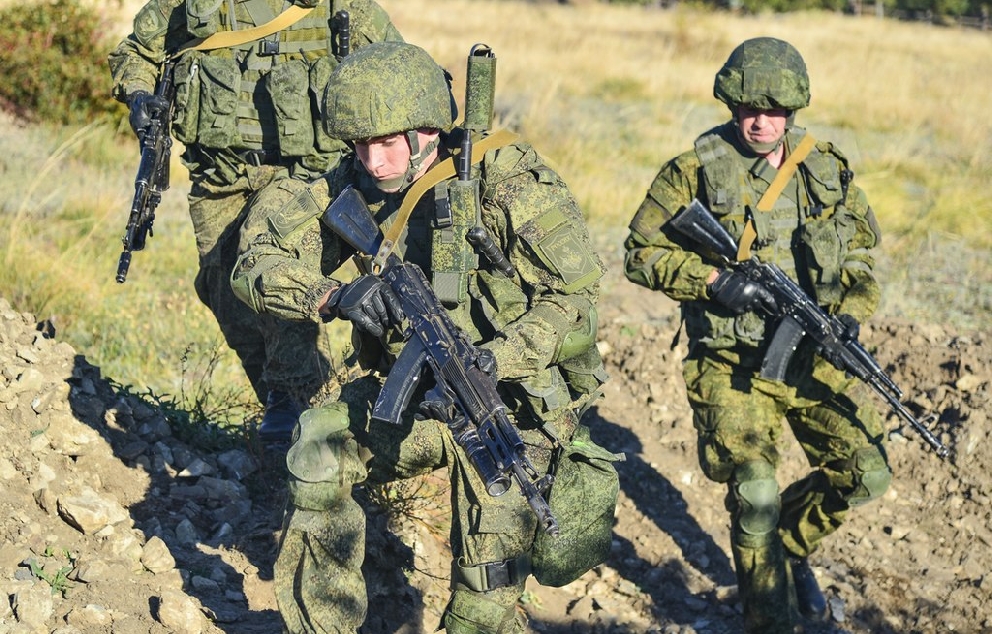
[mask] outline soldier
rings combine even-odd
[[[133,31],[109,56],[116,98],[130,106],[130,122],[139,138],[149,123],[152,112],[166,105],[153,93],[160,68],[167,58],[175,59],[176,102],[172,133],[186,147],[182,159],[192,182],[188,200],[199,256],[199,271],[193,284],[199,298],[214,314],[225,340],[237,354],[258,399],[266,406],[258,434],[263,441],[288,441],[301,409],[329,382],[332,358],[326,335],[314,323],[287,323],[255,314],[233,296],[229,281],[237,253],[239,228],[247,215],[251,198],[268,183],[287,176],[308,180],[335,165],[346,147],[322,132],[319,107],[326,81],[341,55],[379,40],[403,40],[383,10],[372,0],[295,0],[289,5],[281,0],[216,1],[190,0],[150,0],[136,14]]]
[[[498,379],[498,389],[539,473],[550,469],[559,442],[596,450],[579,418],[605,378],[595,341],[597,289],[605,269],[590,246],[583,215],[562,179],[525,142],[477,134],[472,172],[459,178],[453,164],[464,157],[465,128],[451,128],[455,114],[448,76],[424,50],[407,43],[378,43],[350,55],[336,69],[328,85],[325,122],[329,135],[346,140],[355,153],[310,186],[288,180],[264,203],[281,209],[265,222],[247,228],[232,281],[236,294],[258,311],[296,320],[346,319],[352,324],[362,365],[371,371],[345,384],[339,399],[303,413],[287,458],[291,495],[274,576],[279,606],[289,632],[355,631],[366,617],[366,594],[361,568],[364,551],[364,515],[350,493],[356,483],[382,483],[447,467],[452,487],[452,594],[442,624],[452,634],[503,634],[524,632],[526,618],[516,606],[531,568],[539,581],[549,575],[537,563],[538,523],[526,500],[515,492],[491,496],[438,410],[408,408],[398,426],[370,420],[370,412],[403,342],[398,340],[397,294],[379,276],[365,274],[344,283],[337,273],[349,251],[322,220],[326,208],[344,191],[359,190],[380,227],[398,237],[394,252],[424,271],[454,322],[468,335]],[[480,258],[465,236],[467,226],[482,226],[500,254]],[[608,550],[616,488],[600,520],[591,528]],[[478,180],[479,198],[456,192],[467,180]],[[501,272],[493,260],[512,264],[512,273]],[[420,386],[411,403],[422,403],[426,386]],[[580,541],[568,550],[575,556],[584,550]],[[605,465],[616,485],[611,455]],[[581,565],[562,584],[587,570]]]
[[[664,164],[633,219],[626,244],[625,274],[630,280],[679,300],[689,342],[683,372],[697,433],[699,462],[707,478],[728,485],[727,505],[731,515],[731,543],[747,632],[767,634],[793,632],[801,614],[816,621],[828,618],[828,607],[807,560],[823,540],[837,529],[851,510],[884,494],[892,477],[883,443],[884,426],[864,384],[845,376],[806,339],[799,345],[784,383],[761,378],[758,373],[774,325],[766,317],[768,294],[735,270],[722,268],[695,253],[664,223],[697,197],[741,246],[740,260],[752,256],[780,267],[828,312],[845,322],[848,336],[856,338],[860,323],[875,311],[879,298],[872,251],[881,236],[863,191],[852,184],[847,160],[832,144],[816,140],[794,122],[796,111],[809,105],[810,95],[806,66],[799,52],[787,42],[762,36],[739,44],[715,77],[714,95],[730,108],[731,120],[700,135],[693,149]],[[780,492],[777,476],[783,416],[808,458],[812,471]]]

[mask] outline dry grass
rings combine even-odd
[[[726,109],[711,96],[713,75],[734,46],[744,38],[767,34],[791,40],[805,56],[812,76],[813,104],[798,119],[818,137],[835,141],[846,152],[886,231],[883,266],[889,280],[883,312],[954,324],[985,325],[992,306],[990,265],[992,196],[986,182],[992,171],[992,120],[986,112],[992,96],[988,73],[992,44],[990,34],[825,14],[747,17],[591,3],[576,6],[496,0],[379,0],[408,40],[426,48],[456,76],[456,97],[462,98],[465,56],[477,41],[490,45],[498,57],[498,123],[516,128],[555,164],[575,192],[605,250],[618,251],[629,220],[661,162],[688,148],[696,134],[726,119]],[[174,158],[172,187],[160,208],[155,233],[145,251],[136,254],[126,285],[112,281],[137,164],[136,145],[104,128],[62,129],[26,128],[0,116],[0,294],[42,318],[55,315],[63,337],[120,381],[175,394],[182,388],[183,358],[209,357],[221,339],[212,318],[196,299],[192,287],[197,258],[183,198],[188,188],[185,171]],[[113,41],[125,35],[140,0],[101,3]],[[234,355],[226,355],[213,378],[226,385],[244,385]]]

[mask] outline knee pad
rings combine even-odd
[[[771,534],[777,529],[781,508],[781,502],[774,467],[766,461],[756,460],[739,465],[734,472],[734,482],[732,486],[732,492],[738,506],[736,523],[741,532],[752,537],[759,537]]]
[[[310,409],[301,414],[296,437],[287,454],[286,463],[289,474],[289,491],[290,501],[297,509],[324,510],[334,506],[337,501],[350,493],[352,485],[365,479],[367,473],[358,445],[349,429],[348,409],[346,404],[338,402],[326,407]]]
[[[857,450],[848,461],[849,468],[853,482],[853,491],[842,496],[851,507],[859,506],[878,498],[885,493],[889,486],[892,478],[892,472],[883,453],[878,447],[871,446]]]

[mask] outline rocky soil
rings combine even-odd
[[[280,632],[270,580],[284,497],[279,454],[247,443],[224,450],[207,451],[177,437],[162,411],[117,387],[46,325],[0,301],[0,566],[0,632],[22,634]],[[989,501],[992,489],[989,332],[957,333],[942,326],[876,321],[864,327],[863,339],[905,392],[905,405],[920,418],[935,413],[934,429],[952,451],[943,462],[893,416],[889,417],[894,484],[883,499],[861,510],[811,559],[834,615],[829,625],[806,628],[815,633],[880,634],[992,631],[992,536]],[[628,458],[620,465],[622,490],[610,560],[563,589],[530,586],[524,602],[534,633],[725,633],[742,631],[723,505],[724,488],[702,478],[696,463],[694,435],[679,373],[682,350],[671,344],[677,328],[673,303],[612,277],[605,289],[601,345],[612,376],[604,397],[590,414],[595,438]],[[368,494],[370,547],[367,564],[372,610],[365,634],[433,632],[447,592],[443,478],[435,476]],[[783,474],[800,473],[803,461],[793,446]],[[394,500],[388,514],[374,502],[388,497]]]

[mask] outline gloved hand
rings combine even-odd
[[[730,269],[725,269],[720,271],[717,277],[709,286],[709,292],[712,299],[738,315],[753,311],[768,315],[774,315],[778,309],[774,297],[762,286],[749,280],[743,273]]]
[[[129,123],[139,140],[143,140],[144,135],[151,122],[152,117],[168,107],[168,103],[166,99],[160,96],[143,91],[136,91],[128,96],[127,102],[129,107]]]
[[[475,360],[476,366],[485,373],[495,379],[498,377],[497,370],[497,362],[496,357],[491,349],[479,347],[477,349],[478,355]]]
[[[329,313],[352,322],[356,328],[377,337],[381,336],[391,327],[399,325],[403,321],[404,315],[400,301],[389,285],[375,275],[362,275],[353,281],[336,288],[326,303]]]
[[[837,338],[841,343],[849,341],[853,341],[857,340],[860,332],[860,324],[854,317],[848,314],[838,314],[837,319],[843,327],[843,330],[837,334]],[[831,350],[823,346],[818,346],[817,353],[839,370],[846,370],[840,349]]]
[[[843,341],[851,341],[859,339],[860,329],[860,325],[856,318],[848,314],[838,314],[836,317],[839,322],[843,325],[844,329],[837,337]]]

